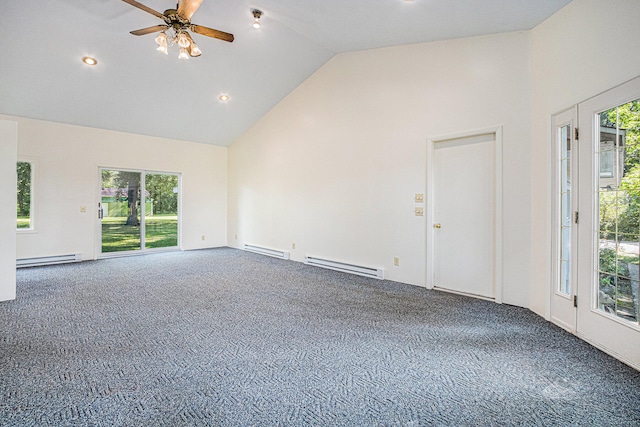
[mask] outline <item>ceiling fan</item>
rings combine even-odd
[[[192,24],[190,21],[193,14],[200,6],[203,0],[182,0],[176,7],[176,9],[166,9],[164,13],[160,13],[134,0],[122,0],[131,5],[162,19],[165,23],[129,32],[132,34],[138,36],[144,35],[156,32],[160,32],[155,40],[158,45],[158,50],[163,53],[167,54],[169,45],[177,44],[180,48],[180,53],[179,58],[185,59],[189,57],[196,57],[201,55],[202,53],[187,30],[203,35],[229,42],[233,42],[234,38],[233,34],[198,25]]]

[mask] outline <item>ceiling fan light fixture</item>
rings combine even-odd
[[[202,52],[196,44],[195,42],[191,41],[190,55],[194,57],[199,56],[203,53]]]
[[[167,44],[167,35],[168,34],[163,31],[156,37],[156,43],[158,43],[158,47],[155,49],[159,52],[163,53],[167,56],[169,54],[169,50]]]
[[[190,31],[209,37],[219,39],[228,42],[234,42],[234,34],[199,25],[191,24],[191,17],[195,11],[199,8],[203,0],[180,0],[175,9],[168,9],[161,13],[135,0],[122,0],[125,2],[162,20],[162,24],[152,26],[132,31],[129,32],[136,36],[142,36],[148,34],[159,32],[155,39],[158,46],[157,50],[168,55],[168,47],[177,44],[180,48],[179,59],[185,59],[202,55],[202,51],[198,47],[193,40],[189,32]],[[261,12],[257,11],[257,17],[261,16]]]
[[[168,45],[166,33],[163,31],[158,34],[158,35],[155,39],[155,40],[158,45],[157,50],[162,53],[164,54],[168,54]]]
[[[261,28],[261,26],[260,19],[262,15],[262,11],[261,11],[257,9],[253,9],[252,12],[254,19],[254,21],[252,25],[253,28],[257,29]]]
[[[190,43],[189,39],[185,33],[183,32],[179,32],[177,36],[177,40],[178,39],[177,43],[180,47],[181,48],[186,48],[188,47]]]
[[[167,44],[167,37],[165,32],[163,31],[158,34],[159,35],[155,38],[155,42],[160,46],[164,45],[165,47]]]

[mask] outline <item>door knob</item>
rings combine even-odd
[[[434,228],[439,229],[441,228],[441,224],[439,223],[437,223],[433,225]]]

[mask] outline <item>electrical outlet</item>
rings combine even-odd
[[[424,214],[424,209],[421,207],[416,207],[415,210],[415,216],[423,216]]]
[[[424,201],[424,194],[415,194],[415,202],[418,203],[423,203]]]
[[[296,244],[294,243],[292,243],[292,249],[296,250],[294,249],[296,249]]]
[[[80,205],[80,212],[85,213],[86,211],[86,206],[82,205],[81,207]]]
[[[202,235],[201,238],[202,241],[206,240],[205,239],[205,235]]]
[[[235,240],[237,240],[238,236],[237,238],[237,234],[235,234]]]
[[[399,266],[399,257],[394,257],[393,260],[394,266]]]

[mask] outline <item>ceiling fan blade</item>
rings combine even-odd
[[[191,26],[191,30],[199,34],[219,39],[225,41],[229,42],[233,42],[234,38],[233,34],[228,33],[206,27],[192,24]]]
[[[169,28],[168,25],[158,25],[150,27],[149,27],[129,32],[132,34],[138,36],[144,35],[165,30]]]
[[[203,0],[182,0],[178,7],[177,14],[182,18],[190,21],[191,17],[195,11],[199,8]]]
[[[123,0],[124,2],[129,4],[140,9],[149,13],[163,20],[165,20],[165,16],[162,14],[134,0]]]

